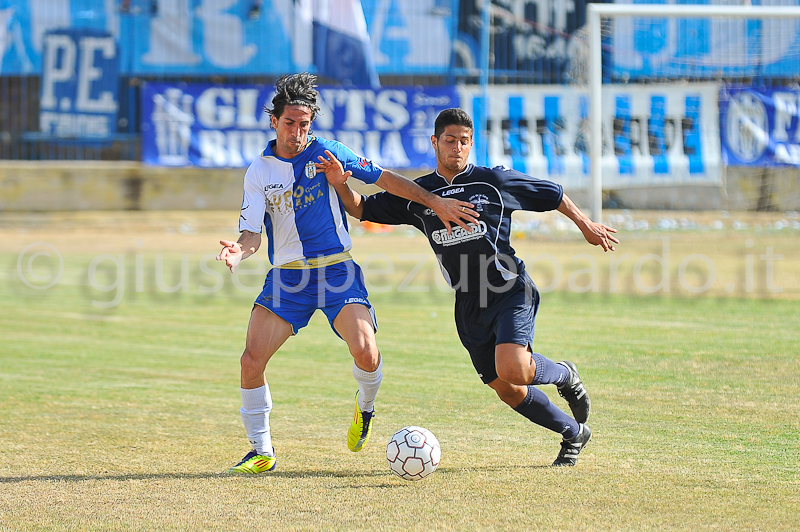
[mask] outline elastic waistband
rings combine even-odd
[[[314,269],[344,262],[353,259],[349,252],[345,251],[331,255],[307,259],[303,259],[295,261],[275,267],[282,269]]]

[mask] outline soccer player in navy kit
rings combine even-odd
[[[456,290],[455,319],[459,336],[483,382],[495,390],[500,399],[531,421],[562,435],[561,449],[553,466],[574,466],[581,450],[591,438],[591,431],[586,424],[590,410],[590,400],[575,365],[569,361],[555,362],[532,350],[539,293],[509,242],[511,215],[514,210],[545,211],[558,210],[574,221],[588,242],[610,252],[619,241],[612,235],[616,229],[592,221],[582,213],[556,183],[536,179],[511,169],[478,167],[467,162],[473,142],[473,122],[462,109],[447,109],[438,115],[431,141],[437,157],[437,171],[415,180],[420,186],[440,196],[459,199],[472,205],[463,210],[479,218],[466,229],[458,227],[449,232],[427,207],[386,192],[366,197],[352,191],[345,182],[350,173],[341,167],[333,154],[327,153],[319,165],[342,198],[348,213],[359,219],[386,224],[409,224],[421,230],[427,237],[448,282]],[[553,383],[569,404],[573,417],[568,415],[550,401],[546,394],[535,386]]]
[[[353,176],[366,183],[374,183],[393,193],[425,204],[440,216],[443,224],[453,223],[467,229],[466,223],[477,219],[465,210],[469,203],[432,194],[402,176],[386,170],[355,154],[344,145],[309,135],[311,124],[319,110],[315,76],[305,73],[284,76],[276,82],[276,94],[268,111],[277,137],[250,166],[245,175],[243,201],[239,223],[241,235],[237,242],[221,240],[223,247],[217,259],[225,262],[232,273],[242,260],[256,252],[260,246],[262,228],[267,232],[269,261],[274,266],[267,275],[263,290],[256,300],[249,323],[245,349],[241,359],[241,415],[252,450],[230,471],[237,473],[259,473],[275,469],[276,459],[269,425],[272,397],[264,374],[268,361],[285,341],[304,327],[317,308],[324,311],[334,332],[346,342],[354,361],[352,370],[359,387],[356,396],[355,416],[348,431],[348,448],[356,453],[367,443],[371,431],[375,399],[382,379],[381,358],[375,340],[377,325],[360,269],[350,256],[351,242],[341,202],[333,188],[316,168],[318,156],[329,154]]]

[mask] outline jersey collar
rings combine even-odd
[[[307,142],[303,150],[299,153],[290,159],[286,159],[278,156],[274,153],[274,147],[276,144],[276,139],[271,140],[263,151],[261,155],[263,157],[274,157],[281,160],[287,161],[291,161],[303,153],[317,138],[309,134],[307,137]]]
[[[467,175],[471,172],[475,165],[468,163],[464,170],[454,176],[451,182],[448,182],[446,178],[439,173],[438,168],[434,173],[443,180],[449,185],[455,184],[456,179],[462,176]]]

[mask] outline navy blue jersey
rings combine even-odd
[[[459,292],[478,293],[488,285],[498,288],[503,287],[524,270],[524,265],[510,245],[511,214],[517,210],[542,212],[558,209],[564,193],[561,185],[549,181],[536,179],[514,170],[503,167],[490,168],[474,166],[470,164],[449,183],[437,171],[414,180],[423,188],[435,194],[472,203],[480,214],[477,224],[470,224],[471,232],[455,225],[449,236],[443,223],[430,208],[384,192],[364,198],[362,219],[378,223],[412,225],[425,234],[440,263],[447,282]]]

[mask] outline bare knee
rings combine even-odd
[[[375,371],[378,367],[380,362],[380,355],[373,335],[363,334],[354,339],[349,340],[348,347],[356,365],[364,371],[371,372]]]
[[[254,352],[249,349],[245,349],[240,359],[242,377],[243,381],[246,380],[251,381],[255,379],[263,379],[263,374],[265,370],[266,363],[259,358]]]
[[[380,362],[380,355],[376,345],[367,343],[366,344],[357,346],[351,346],[350,349],[352,355],[355,363],[361,369],[368,372],[372,372],[378,369]]]
[[[508,383],[513,385],[522,386],[530,384],[533,380],[535,376],[535,366],[532,362],[530,351],[528,346],[506,343],[497,345],[495,351],[495,358],[496,370],[499,378]]]
[[[509,390],[495,390],[500,400],[513,408],[517,406],[520,402],[518,398],[518,394],[513,391]]]
[[[519,386],[510,384],[499,378],[488,384],[496,393],[501,401],[502,401],[512,408],[516,408],[525,398],[527,394],[527,386]]]
[[[529,384],[534,376],[530,375],[531,372],[529,367],[524,367],[520,365],[513,364],[506,364],[496,368],[498,376],[500,379],[510,384],[521,386]]]

